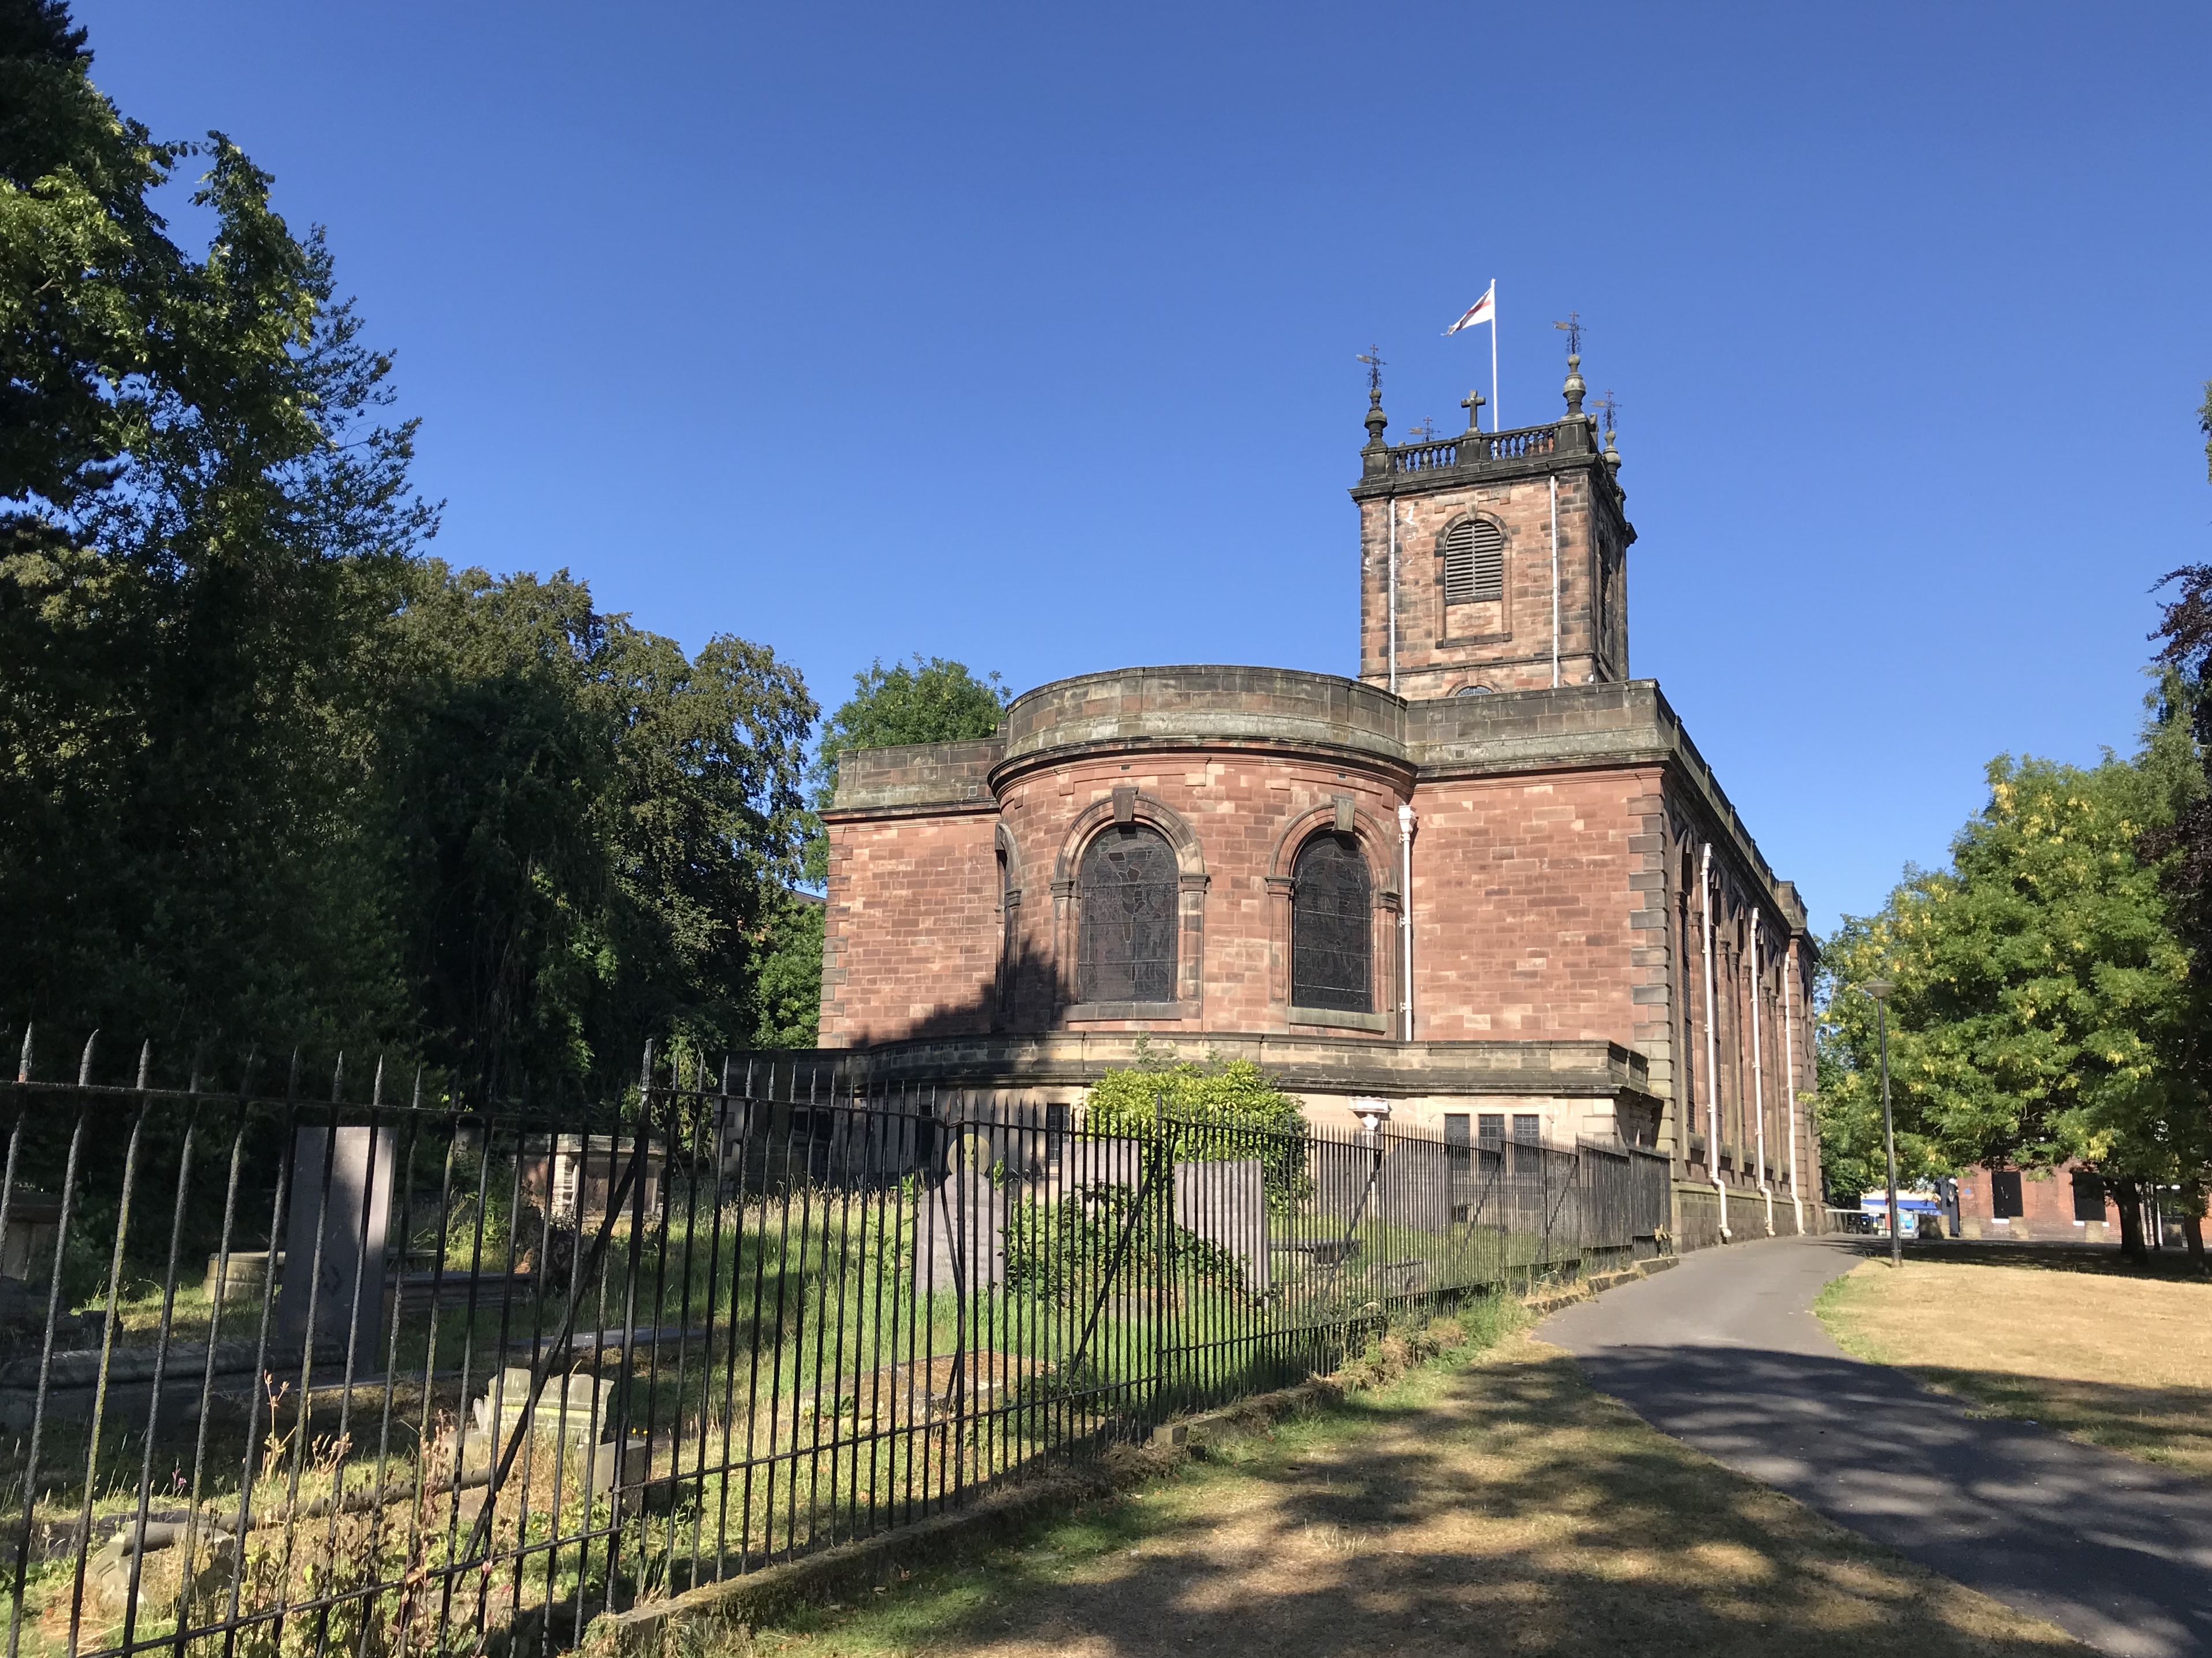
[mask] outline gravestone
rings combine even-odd
[[[969,1295],[1004,1283],[1006,1271],[1005,1230],[1011,1207],[1006,1189],[991,1181],[986,1169],[956,1154],[955,1166],[940,1182],[923,1190],[917,1248],[917,1289],[924,1295],[950,1292]]]
[[[1247,1291],[1261,1294],[1271,1287],[1268,1224],[1262,1163],[1255,1159],[1178,1163],[1174,1169],[1175,1218],[1178,1225],[1237,1256],[1243,1266]]]
[[[307,1335],[313,1285],[313,1317],[317,1346],[334,1341],[343,1354],[350,1334],[353,1372],[362,1376],[380,1370],[384,1355],[377,1339],[381,1327],[395,1136],[390,1128],[301,1128],[295,1139],[280,1309],[281,1328],[295,1342]]]

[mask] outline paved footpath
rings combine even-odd
[[[1820,1288],[1864,1258],[1848,1246],[1824,1239],[1775,1239],[1694,1253],[1674,1269],[1553,1315],[1535,1334],[1576,1354],[1593,1386],[1623,1400],[1653,1425],[1961,1583],[2049,1619],[2105,1652],[2144,1658],[2212,1653],[2212,1487],[2014,1421],[1970,1418],[1962,1402],[1920,1388],[1905,1372],[1849,1358],[1809,1310]]]

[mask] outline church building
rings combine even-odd
[[[1359,677],[1220,665],[1133,668],[1048,683],[1014,699],[991,739],[846,754],[831,810],[820,1043],[868,1085],[909,1078],[1072,1104],[1099,1072],[1139,1054],[1253,1059],[1322,1122],[1350,1127],[1352,1099],[1389,1101],[1392,1122],[1455,1140],[1613,1139],[1663,1147],[1674,1160],[1677,1246],[1819,1227],[1820,1187],[1811,1118],[1813,943],[1796,889],[1776,877],[1656,681],[1631,677],[1626,569],[1633,540],[1613,439],[1584,410],[1578,358],[1571,357],[1560,419],[1512,432],[1469,428],[1455,437],[1392,444],[1376,386],[1354,484],[1361,597]]]

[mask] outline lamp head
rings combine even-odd
[[[1374,1097],[1356,1097],[1348,1102],[1349,1108],[1360,1121],[1362,1138],[1371,1141],[1392,1115],[1392,1105],[1388,1100]]]
[[[1892,981],[1878,979],[1867,981],[1858,987],[1879,1004],[1886,1002],[1893,987]]]

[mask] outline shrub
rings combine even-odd
[[[1279,1214],[1293,1206],[1310,1188],[1306,1166],[1306,1126],[1300,1101],[1278,1089],[1256,1064],[1249,1060],[1176,1061],[1155,1060],[1141,1046],[1136,1065],[1103,1073],[1086,1096],[1085,1123],[1089,1130],[1152,1142],[1164,1127],[1172,1157],[1180,1161],[1259,1159],[1269,1206]]]
[[[1102,1183],[1077,1188],[1056,1201],[1024,1200],[1012,1207],[1004,1230],[1006,1284],[1066,1306],[1093,1298],[1105,1284],[1118,1246],[1124,1248],[1117,1280],[1126,1287],[1139,1288],[1158,1283],[1164,1264],[1175,1284],[1202,1284],[1241,1297],[1245,1291],[1244,1266],[1233,1252],[1180,1224],[1169,1225],[1163,1263],[1162,1217],[1158,1205],[1148,1199],[1144,1216],[1134,1215],[1138,1194],[1127,1185]]]

